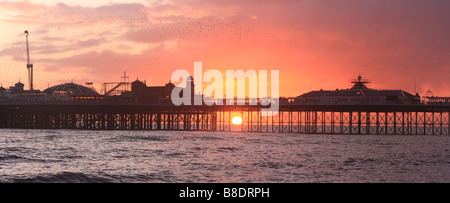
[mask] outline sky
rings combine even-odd
[[[103,82],[119,81],[125,70],[131,81],[138,79],[146,81],[147,85],[165,85],[175,70],[182,69],[193,71],[195,61],[203,61],[203,72],[209,69],[226,70],[280,70],[280,96],[294,97],[315,89],[329,90],[350,88],[349,80],[361,75],[372,82],[369,87],[379,89],[402,89],[413,94],[415,89],[422,95],[429,89],[437,96],[450,96],[450,1],[446,0],[263,0],[229,0],[225,1],[211,0],[120,1],[104,0],[61,1],[57,0],[28,0],[24,1],[0,1],[0,83],[7,88],[20,80],[28,87],[26,60],[25,30],[29,30],[30,57],[34,67],[34,88],[42,90],[50,86],[73,81],[80,84],[91,81],[100,93]]]

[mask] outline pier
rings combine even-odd
[[[236,98],[230,102],[225,99],[212,99],[195,93],[193,77],[189,76],[186,81],[186,89],[190,100],[189,104],[174,105],[177,98],[171,98],[175,85],[170,81],[162,86],[147,86],[146,82],[137,80],[130,83],[126,80],[126,72],[122,82],[106,83],[115,85],[109,88],[105,85],[105,94],[101,95],[92,88],[73,83],[66,83],[50,87],[43,91],[23,89],[24,85],[18,82],[8,90],[3,88],[0,92],[0,128],[45,129],[127,130],[207,131],[273,133],[334,134],[350,134],[419,135],[450,135],[450,101],[448,97],[436,97],[429,94],[421,99],[418,93],[412,94],[402,90],[379,90],[366,87],[371,82],[359,76],[351,81],[353,87],[346,89],[312,91],[292,98],[279,98],[267,106],[263,105],[269,98]],[[279,107],[266,116],[260,112],[274,109],[269,106],[273,104]],[[232,123],[234,117],[238,117],[239,123]],[[197,98],[201,98],[200,103]]]
[[[224,131],[286,133],[319,134],[358,134],[415,135],[450,135],[450,106],[438,105],[303,105],[288,104],[281,105],[277,114],[273,116],[262,116],[260,112],[261,108],[268,108],[261,106],[240,105],[230,106],[208,106],[204,105],[196,106],[150,105],[128,104],[103,104],[95,103],[75,104],[0,104],[0,128],[43,129],[77,129],[100,130],[152,130],[207,131]],[[242,117],[243,123],[235,126],[231,121],[234,116]]]

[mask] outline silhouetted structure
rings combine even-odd
[[[435,104],[435,102],[448,102],[448,98],[441,98],[429,97],[428,104],[420,103],[418,95],[414,96],[401,90],[375,90],[367,87],[368,82],[360,77],[354,81],[353,87],[345,90],[327,91],[313,91],[293,99],[293,102],[288,99],[280,99],[279,111],[273,116],[261,116],[260,111],[271,106],[252,105],[248,103],[232,105],[184,105],[176,106],[171,103],[171,93],[176,88],[182,88],[176,90],[187,90],[190,86],[191,99],[195,98],[193,77],[188,77],[186,88],[176,87],[170,82],[163,86],[147,86],[145,82],[137,80],[131,83],[131,91],[122,92],[121,95],[111,96],[100,95],[94,89],[73,83],[67,83],[54,86],[47,89],[42,92],[38,90],[23,90],[24,85],[20,82],[9,89],[0,88],[0,128],[74,129],[111,130],[189,130],[232,131],[231,119],[235,116],[240,116],[243,120],[240,130],[244,132],[266,132],[289,133],[326,134],[405,134],[426,135],[431,134],[450,135],[450,105]]]
[[[98,100],[102,99],[102,97],[98,92],[91,88],[83,86],[78,84],[72,83],[63,83],[65,84],[61,84],[50,87],[44,90],[43,92],[50,95],[54,96],[53,100],[91,100]]]
[[[437,97],[431,96],[429,97],[424,97],[423,100],[424,104],[431,105],[445,105],[450,106],[450,97]]]
[[[25,30],[24,32],[26,35],[26,42],[27,58],[27,62],[28,76],[29,80],[30,90],[34,90],[33,87],[33,64],[30,63],[30,57],[28,38],[29,33],[28,30]]]
[[[107,82],[103,83],[103,86],[104,96],[115,96],[120,95],[129,91],[130,87],[129,76],[126,75],[126,73],[125,71],[123,76],[121,76],[121,81],[119,82]]]
[[[135,102],[138,103],[152,103],[154,104],[162,102],[170,102],[170,98],[172,90],[175,88],[175,85],[170,82],[168,83],[164,86],[147,86],[146,83],[138,80],[137,80],[131,83],[131,90],[132,94],[135,98]]]
[[[371,82],[365,79],[358,75],[358,79],[350,81],[355,85],[348,89],[324,90],[314,91],[308,92],[293,99],[296,104],[302,104],[329,105],[365,105],[369,104],[378,105],[403,104],[420,104],[420,95],[414,95],[402,90],[378,90],[369,88],[365,85]]]
[[[9,89],[3,88],[5,87],[0,87],[0,102],[8,101],[10,102],[31,103],[40,102],[44,102],[49,100],[49,97],[44,93],[43,93],[39,90],[25,90],[24,88],[24,84],[19,81],[14,86],[10,86]]]

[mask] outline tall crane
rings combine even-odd
[[[30,90],[33,90],[33,64],[30,63],[29,51],[28,36],[29,35],[28,30],[25,30],[26,37],[26,41],[27,57],[27,63],[28,75],[30,86]]]

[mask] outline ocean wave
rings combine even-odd
[[[46,163],[59,162],[63,160],[47,159],[34,158],[21,156],[15,155],[0,155],[0,161],[5,161],[5,162],[9,161],[18,162],[29,162]]]
[[[24,178],[22,177],[16,177],[0,178],[0,182],[21,183],[163,183],[178,182],[182,181],[170,171],[161,171],[155,173],[133,174],[108,174],[101,172],[94,174],[87,174],[80,172],[61,172],[54,174],[44,173],[46,174],[39,174],[33,177]]]
[[[258,166],[263,168],[280,169],[285,167],[285,164],[280,162],[269,162],[271,161],[267,162],[256,163],[253,165]]]
[[[23,178],[25,179],[19,178],[13,179],[14,184],[15,183],[101,183],[114,182],[113,179],[108,178],[100,176],[81,173],[73,172],[60,172],[62,173],[52,174],[44,174],[29,178]]]
[[[166,154],[166,157],[182,157],[186,155],[185,153],[175,152],[171,153]]]
[[[380,160],[372,158],[355,158],[352,157],[348,158],[344,161],[344,165],[348,165],[361,164],[366,164],[379,163],[380,161]]]
[[[123,136],[117,137],[115,141],[167,141],[168,139],[168,138],[163,136],[147,135],[125,135]]]
[[[242,149],[235,147],[220,147],[216,149],[218,150],[217,151],[221,152],[225,152],[227,151],[232,152],[237,151]]]
[[[0,156],[0,161],[15,159],[24,159],[23,157],[15,155],[7,155],[5,156]]]

